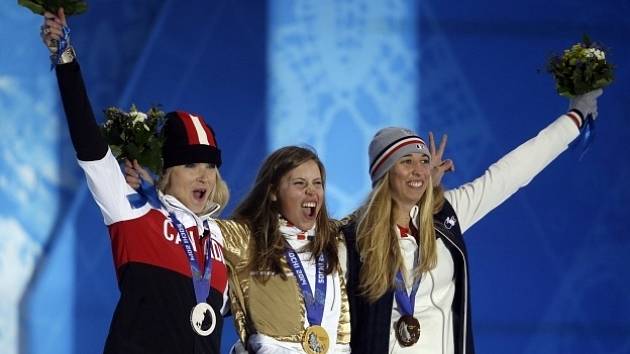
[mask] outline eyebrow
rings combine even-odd
[[[288,180],[293,181],[299,180],[302,181],[308,181],[308,179],[304,177],[293,177]],[[323,181],[323,178],[321,177],[317,177],[311,180],[319,181]]]

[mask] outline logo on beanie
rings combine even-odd
[[[374,174],[378,170],[381,165],[391,157],[397,158],[396,153],[401,150],[410,145],[414,144],[418,151],[420,152],[425,149],[424,141],[420,138],[416,136],[408,136],[393,142],[383,150],[381,152],[372,163],[370,174]]]

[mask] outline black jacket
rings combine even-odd
[[[104,350],[104,354],[158,354],[163,353],[210,354],[219,353],[223,319],[221,315],[227,284],[227,271],[225,265],[212,258],[213,264],[211,289],[207,301],[216,312],[216,327],[211,335],[203,337],[194,332],[190,323],[190,311],[197,303],[190,276],[185,275],[191,272],[186,257],[180,246],[168,240],[167,233],[174,234],[175,230],[165,226],[166,216],[156,210],[152,209],[144,215],[109,225],[109,229],[118,279],[118,284],[121,294],[113,316]],[[108,147],[95,120],[78,62],[57,65],[56,70],[62,100],[72,141],[79,160],[96,163],[104,159],[108,151]],[[199,238],[196,225],[188,231],[193,233],[193,240]],[[112,184],[102,184],[106,188]],[[201,242],[196,249],[201,249]]]
[[[391,316],[394,292],[390,290],[375,302],[370,304],[364,297],[358,295],[359,276],[362,265],[356,244],[356,225],[353,221],[342,228],[346,241],[348,256],[348,278],[347,287],[351,316],[351,348],[353,353],[371,353],[375,354],[388,353],[391,323]],[[474,354],[474,349],[471,322],[470,293],[467,252],[458,223],[452,223],[456,215],[450,204],[446,200],[442,211],[434,216],[434,225],[436,232],[436,237],[441,237],[453,260],[455,272],[455,292],[452,306],[455,354]]]

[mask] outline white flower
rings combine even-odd
[[[132,118],[133,118],[132,124],[134,125],[137,123],[144,123],[147,118],[147,116],[145,113],[141,112],[134,111],[129,113],[129,117]]]
[[[593,53],[595,57],[599,60],[605,60],[605,54],[602,50],[596,49],[595,48]]]
[[[601,50],[594,48],[590,48],[586,49],[586,57],[588,58],[592,58],[594,57],[599,60],[604,60],[605,58],[605,53]]]

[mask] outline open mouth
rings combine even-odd
[[[407,182],[407,185],[413,188],[421,188],[423,186],[424,182],[420,181],[411,181]]]
[[[313,201],[310,201],[302,203],[302,207],[306,216],[310,218],[314,218],[316,215],[317,207],[317,203]]]
[[[198,201],[202,201],[206,195],[207,191],[206,189],[201,188],[199,189],[194,189],[193,191],[193,195],[194,199]]]

